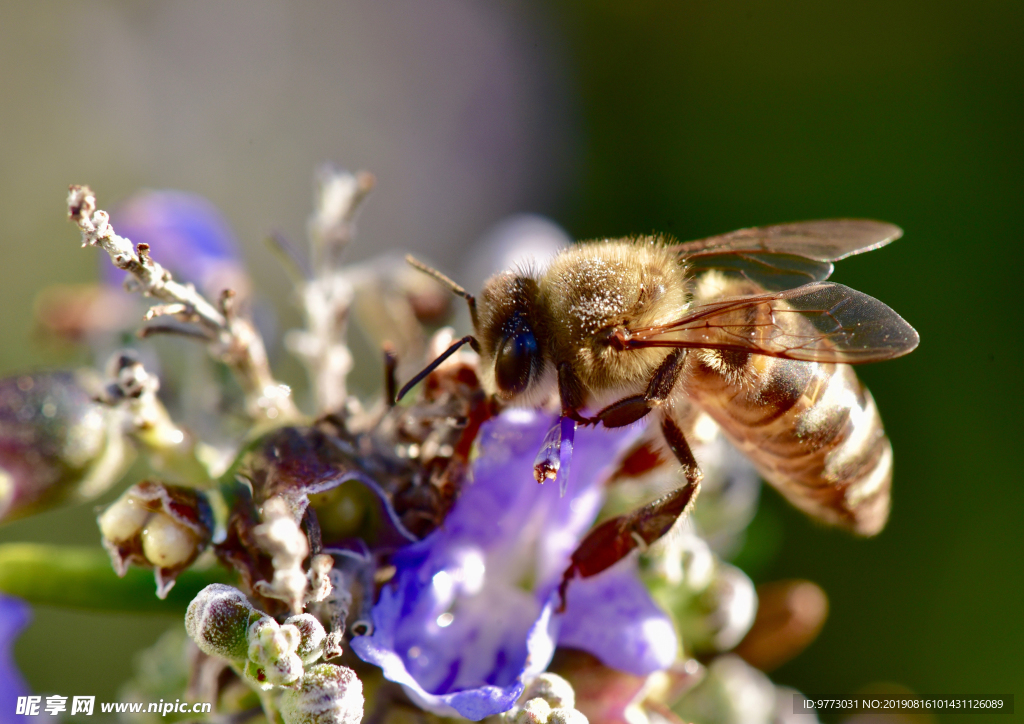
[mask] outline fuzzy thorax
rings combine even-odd
[[[556,361],[569,363],[588,392],[588,404],[602,404],[617,396],[640,393],[670,350],[662,348],[621,350],[607,343],[607,333],[617,328],[637,329],[667,323],[679,318],[688,308],[686,268],[661,239],[643,237],[631,240],[601,241],[578,245],[558,256],[540,283],[540,303],[556,329],[551,336],[551,354]]]

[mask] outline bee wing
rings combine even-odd
[[[663,325],[625,331],[616,342],[625,348],[658,347],[677,347],[731,350],[796,360],[855,364],[891,359],[912,351],[919,343],[918,333],[891,308],[874,298],[840,284],[828,282],[815,282],[791,290],[722,300],[694,307],[678,320]]]
[[[688,260],[694,273],[715,269],[740,275],[770,290],[782,290],[829,278],[833,269],[832,262],[884,246],[902,235],[902,230],[893,224],[865,219],[831,219],[743,229],[714,237],[673,245],[673,249]]]

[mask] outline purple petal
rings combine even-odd
[[[638,578],[636,558],[627,558],[599,574],[589,578],[574,579],[567,588],[566,607],[558,637],[558,644],[590,652],[608,666],[640,677],[667,668],[677,659],[678,639],[671,619],[652,599]]]
[[[0,713],[0,721],[8,721],[7,717],[15,718],[17,698],[28,694],[29,690],[14,662],[12,652],[13,643],[17,635],[30,619],[30,613],[28,605],[17,599],[0,595]]]
[[[387,679],[400,683],[419,704],[441,715],[455,712],[474,720],[509,709],[521,692],[523,675],[541,672],[550,661],[560,617],[553,617],[550,596],[581,537],[592,524],[603,498],[601,485],[621,449],[637,434],[637,430],[582,430],[576,435],[574,461],[567,483],[567,496],[561,497],[555,486],[538,486],[533,477],[533,463],[552,418],[533,412],[513,409],[482,427],[471,479],[443,526],[424,540],[406,547],[391,558],[397,570],[394,580],[384,588],[373,612],[375,630],[371,636],[353,639],[352,648],[362,659],[381,666]],[[639,644],[642,659],[650,648]]]
[[[200,195],[174,190],[150,190],[136,193],[111,214],[111,222],[116,232],[136,244],[145,243],[150,245],[153,258],[181,281],[190,281],[209,297],[216,298],[225,287],[244,295],[249,289],[239,255],[237,242],[229,223],[212,203]],[[120,285],[126,274],[115,268],[105,257],[102,261],[105,277],[112,283]]]
[[[419,623],[423,634],[419,643],[409,646],[409,635],[415,631],[404,618],[403,604],[407,602],[402,594],[386,587],[373,611],[375,630],[372,636],[357,637],[351,641],[352,650],[363,660],[381,667],[386,678],[402,685],[411,699],[421,707],[443,716],[459,715],[474,721],[511,709],[523,691],[522,677],[544,671],[554,652],[555,629],[549,604],[537,615],[525,633],[518,624],[523,620],[521,601],[502,601],[500,596],[487,597],[490,616],[483,622],[477,621],[477,629],[464,626],[452,632],[451,640],[439,641],[445,635],[437,620]],[[490,642],[494,646],[492,667],[486,678],[480,679],[474,669],[479,653],[472,650],[481,648],[480,622],[499,638]],[[405,642],[396,641],[396,633],[401,634]],[[475,677],[469,684],[462,683],[471,677]],[[455,620],[448,627],[455,628]]]

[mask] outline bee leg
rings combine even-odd
[[[562,408],[561,415],[584,425],[594,424],[597,421],[580,416],[579,409],[584,405],[584,386],[569,364],[563,362],[558,365],[557,370],[559,394]]]
[[[558,588],[560,602],[558,612],[565,611],[567,586],[574,577],[586,578],[597,574],[612,566],[636,548],[644,548],[659,539],[670,530],[680,516],[687,512],[699,492],[702,473],[682,432],[673,420],[666,416],[662,422],[662,431],[669,446],[681,464],[686,481],[684,485],[629,514],[608,520],[591,531],[572,554],[569,566],[564,573]]]
[[[667,400],[675,386],[683,367],[684,360],[683,349],[675,349],[665,359],[655,372],[650,381],[644,394],[627,397],[612,404],[599,411],[592,421],[602,423],[605,427],[612,428],[625,426],[643,418],[654,408],[659,406]]]

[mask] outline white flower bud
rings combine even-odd
[[[107,508],[99,517],[98,522],[102,535],[107,539],[115,543],[124,543],[136,535],[144,526],[151,512],[138,500],[131,496],[123,496]]]
[[[765,674],[747,664],[736,656],[727,654],[716,658],[708,667],[706,677],[685,695],[673,709],[685,720],[721,722],[725,724],[771,724],[774,717],[776,701],[775,687]]]
[[[242,592],[230,586],[222,584],[211,584],[202,590],[189,605],[185,620],[185,626],[188,634],[203,652],[238,663],[245,660],[249,645],[247,636],[251,617],[261,615],[253,609]]]
[[[538,698],[534,698],[529,700],[521,707],[511,720],[513,724],[546,724],[551,711],[551,707],[544,699]]]
[[[751,627],[757,608],[757,596],[752,582],[742,571],[731,565],[719,562],[710,585],[693,600],[691,609],[682,624],[682,633],[684,638],[695,651],[727,651],[736,646]]]
[[[547,721],[550,724],[590,724],[587,718],[582,712],[570,707],[561,707],[552,709]]]
[[[154,569],[158,598],[165,598],[179,574],[195,560],[211,541],[213,525],[212,510],[204,494],[192,488],[167,484],[156,481],[144,481],[131,487],[99,516],[98,520],[103,536],[102,542],[118,575],[124,576],[130,564]]]
[[[141,541],[143,553],[148,561],[158,568],[172,568],[183,564],[193,558],[199,543],[192,531],[164,513],[154,513],[147,522],[141,533]]]
[[[359,724],[363,717],[364,703],[362,683],[351,669],[324,663],[311,666],[296,687],[287,690],[282,697],[281,713],[285,724]]]
[[[300,631],[301,639],[296,653],[306,665],[311,664],[319,658],[323,650],[323,644],[327,634],[320,622],[310,614],[300,614],[287,618],[284,624],[296,627]]]
[[[267,616],[253,623],[248,629],[248,658],[252,664],[246,670],[262,687],[267,688],[271,685],[285,685],[293,683],[303,674],[303,662],[296,653],[302,638],[298,628],[292,625],[279,625],[274,619]]]
[[[752,625],[757,609],[757,597],[754,585],[744,572],[734,566],[722,563],[719,573],[711,587],[718,602],[718,612],[716,617],[717,629],[714,635],[714,645],[720,651],[728,651],[735,647],[744,637]]]
[[[575,708],[575,694],[572,686],[565,678],[552,673],[546,672],[539,675],[526,687],[522,698],[528,700],[536,698],[544,699],[552,708]]]
[[[692,591],[701,591],[711,583],[715,572],[715,557],[708,545],[704,540],[694,535],[687,535],[681,544],[682,548],[682,564],[684,572],[684,584]]]
[[[588,720],[584,714],[574,708],[571,704],[553,707],[545,697],[533,695],[537,691],[544,691],[553,698],[565,697],[567,688],[569,698],[574,700],[574,693],[571,686],[568,682],[554,674],[543,674],[528,686],[523,695],[527,699],[523,705],[515,707],[502,715],[501,719],[509,724],[588,724]],[[543,677],[551,677],[542,681]]]

